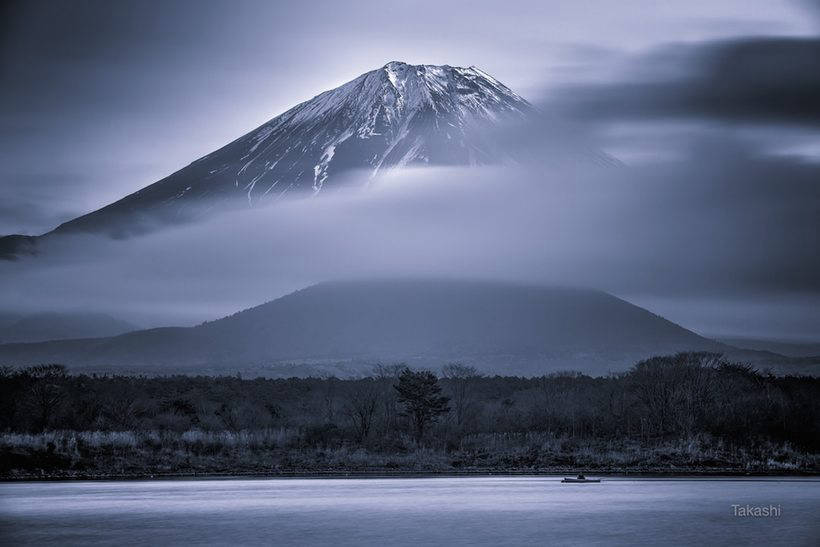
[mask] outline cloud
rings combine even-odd
[[[709,143],[691,142],[684,160],[673,164],[609,167],[549,163],[475,169],[421,169],[393,173],[368,190],[352,189],[318,197],[278,202],[267,207],[219,214],[204,221],[125,240],[77,236],[52,239],[40,257],[0,265],[0,300],[7,309],[54,309],[59,306],[100,311],[145,324],[187,324],[228,314],[316,282],[344,278],[384,276],[439,276],[519,280],[538,283],[595,287],[645,302],[661,301],[672,319],[676,319],[671,301],[680,301],[690,317],[711,325],[684,305],[693,299],[778,302],[787,296],[792,304],[757,308],[760,331],[770,324],[773,334],[809,335],[820,330],[818,309],[798,302],[816,302],[820,289],[819,239],[816,220],[820,214],[820,167],[767,156],[725,137]],[[784,316],[801,317],[797,330]],[[789,323],[790,333],[778,330]]]
[[[637,61],[625,81],[571,89],[565,93],[564,100],[579,116],[589,119],[652,119],[694,118],[736,123],[754,123],[820,126],[820,72],[817,68],[820,57],[820,39],[764,37],[728,40],[696,45],[674,45],[663,48]]]

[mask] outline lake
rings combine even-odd
[[[175,480],[0,483],[0,532],[3,544],[261,544],[378,545],[453,544],[630,544],[702,544],[820,545],[820,479],[610,479],[598,484],[560,484],[560,477],[532,477],[400,478],[323,479]],[[751,507],[779,507],[780,517],[736,516],[747,504]]]

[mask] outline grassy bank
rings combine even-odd
[[[35,434],[3,434],[0,438],[0,475],[4,478],[82,478],[252,474],[271,475],[344,473],[364,474],[520,472],[524,473],[573,472],[671,474],[820,474],[820,455],[798,451],[786,443],[779,445],[764,443],[754,448],[729,446],[720,440],[703,435],[687,440],[657,442],[580,440],[540,433],[469,435],[453,448],[418,446],[409,438],[404,438],[390,451],[358,446],[304,447],[304,432],[282,428],[253,431],[227,431],[141,432],[57,431]]]

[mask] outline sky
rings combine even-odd
[[[218,226],[182,229],[160,240],[148,238],[89,262],[51,263],[34,271],[23,265],[0,265],[0,307],[95,307],[148,324],[190,323],[228,313],[328,277],[405,271],[458,275],[467,264],[471,274],[560,283],[575,281],[614,292],[701,333],[820,340],[818,231],[820,163],[819,4],[790,1],[624,1],[613,3],[574,1],[447,2],[124,2],[6,2],[0,21],[0,233],[37,234],[152,183],[302,101],[391,61],[481,67],[557,120],[526,136],[530,145],[556,138],[557,127],[570,127],[625,165],[616,175],[572,173],[583,189],[530,184],[531,173],[515,173],[529,199],[506,201],[494,221],[506,227],[489,247],[479,224],[470,232],[460,230],[485,218],[487,203],[499,204],[492,191],[480,192],[465,206],[461,193],[431,179],[433,173],[406,175],[427,182],[408,195],[401,181],[387,194],[326,205],[325,219],[357,218],[336,246],[323,246],[335,230],[333,221],[315,224],[300,245],[275,240],[264,243],[269,255],[288,258],[290,269],[260,258],[241,245],[226,253],[252,269],[170,257],[179,244],[191,249],[221,232]],[[230,219],[236,233],[250,238],[261,226],[303,233],[301,222],[313,213],[294,203],[287,212]],[[398,211],[414,212],[389,239],[404,242],[403,252],[386,261],[383,241],[372,237],[374,218],[390,224]],[[437,216],[437,203],[468,211],[454,220]],[[87,282],[89,278],[131,279],[127,287],[111,281],[104,290]],[[431,215],[433,221],[421,245],[414,224]],[[545,222],[543,208],[521,215],[529,200],[549,209],[553,216]],[[358,259],[338,261],[339,244]],[[498,186],[488,171],[485,188]],[[561,235],[545,249],[541,241]],[[512,237],[528,244],[510,247]]]

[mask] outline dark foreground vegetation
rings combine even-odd
[[[816,473],[820,471],[820,378],[765,376],[746,366],[724,362],[714,354],[692,353],[644,360],[624,374],[595,378],[571,372],[531,378],[480,376],[470,367],[450,363],[437,374],[411,371],[401,365],[377,366],[372,377],[350,380],[332,378],[244,379],[237,377],[140,377],[71,375],[58,365],[2,370],[0,385],[0,475],[7,477],[87,477],[203,474],[365,472],[534,472],[584,470],[603,472],[718,473]]]

